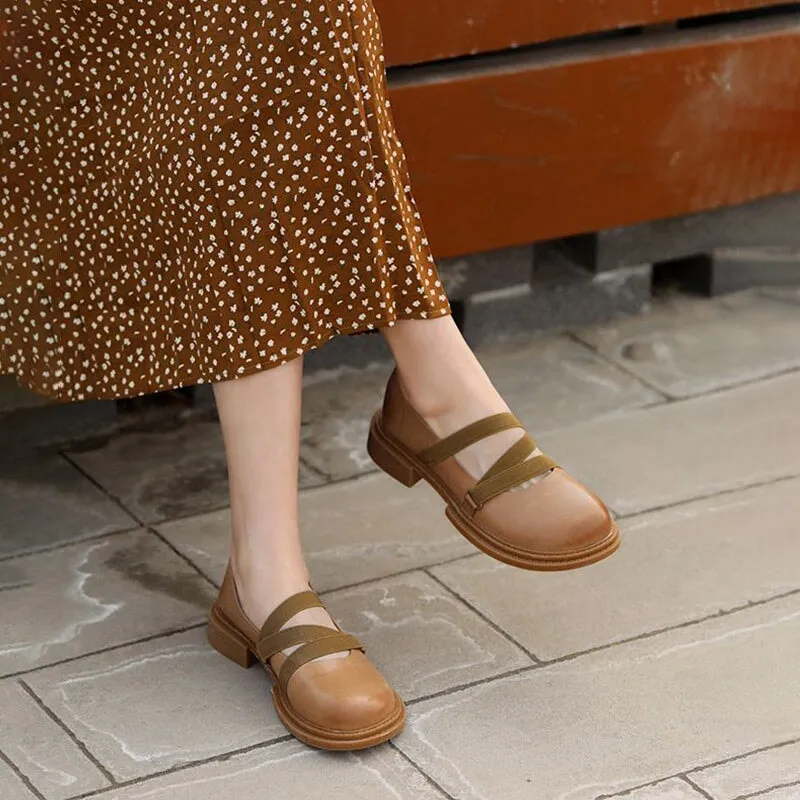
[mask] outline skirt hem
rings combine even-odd
[[[130,393],[116,394],[100,390],[89,393],[79,393],[49,389],[24,375],[18,375],[13,372],[5,373],[15,378],[21,386],[51,401],[63,403],[93,400],[110,400],[127,399],[160,392],[176,390],[197,385],[219,383],[246,377],[281,366],[322,347],[338,335],[353,335],[373,332],[392,325],[399,321],[433,319],[448,316],[452,313],[449,306],[438,310],[428,310],[396,314],[376,322],[366,323],[360,328],[347,330],[333,329],[320,336],[312,342],[268,363],[253,363],[228,368],[211,375],[201,369],[195,372],[190,371],[176,383],[162,384],[156,383],[133,389]]]

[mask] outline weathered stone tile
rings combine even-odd
[[[229,555],[231,532],[230,512],[228,508],[160,524],[155,529],[200,570],[218,585],[221,584]]]
[[[0,461],[0,520],[2,527],[0,538],[0,557],[16,553],[28,552],[105,533],[134,527],[136,523],[69,463],[58,455],[6,454]]]
[[[685,781],[678,779],[674,779],[615,796],[620,800],[704,800],[702,796]]]
[[[800,368],[800,317],[795,306],[773,300],[759,293],[748,292],[713,301],[693,301],[686,298],[662,304],[655,313],[621,321],[610,326],[581,330],[578,335],[606,356],[655,385],[673,397],[683,397],[769,376],[791,369]]]
[[[381,473],[302,492],[300,500],[301,527],[305,553],[315,586],[320,592],[386,576],[404,570],[413,569],[471,553],[475,549],[446,521],[442,500],[425,484],[409,490]],[[222,511],[159,525],[159,531],[176,547],[216,581],[221,581],[228,555],[229,512]]]
[[[796,800],[800,794],[800,782],[789,786],[779,787],[767,792],[748,797],[747,800]]]
[[[192,421],[171,430],[129,433],[112,439],[99,449],[71,453],[70,457],[95,480],[143,522],[149,523],[225,507],[228,503],[228,481],[223,442],[219,425],[214,422]],[[314,485],[322,481],[305,469],[301,472],[301,486]]]
[[[263,668],[245,670],[220,656],[206,642],[203,628],[93,656],[32,674],[27,680],[40,697],[85,744],[95,757],[120,781],[137,778],[195,760],[204,759],[273,739],[285,734],[272,705],[269,680]]]
[[[462,800],[520,796],[521,787],[527,800],[551,800],[561,796],[576,800],[594,800],[598,795],[620,793],[627,789],[797,736],[800,716],[800,672],[792,667],[800,656],[800,597],[794,596],[723,617],[433,699],[413,706],[408,730],[398,739],[398,746],[450,794]]]
[[[429,577],[419,573],[411,574],[331,594],[325,599],[332,614],[343,629],[353,634],[365,645],[367,652],[406,701],[470,682],[495,676],[532,663],[528,657]]]
[[[481,360],[501,394],[534,435],[611,413],[659,402],[663,398],[630,376],[605,362],[585,348],[566,337],[540,338],[517,348],[502,347],[481,353]]]
[[[176,554],[151,534],[133,532],[0,563],[0,585],[5,585],[0,606],[0,630],[9,631],[0,642],[0,675],[30,669],[153,634],[197,623],[205,617],[213,595],[211,587]]]
[[[735,800],[743,796],[751,796],[774,787],[790,784],[799,784],[794,787],[795,794],[786,797],[800,797],[800,741],[751,755],[717,766],[695,772],[690,775],[693,781],[717,800]]]
[[[509,404],[534,433],[544,431],[611,412],[652,403],[662,399],[658,394],[566,337],[536,339],[528,344],[488,348],[480,353],[481,361]],[[358,372],[343,371],[328,380],[311,380],[304,390],[304,418],[302,434],[302,453],[304,458],[317,469],[339,480],[372,471],[376,468],[365,451],[370,417],[380,405],[391,367],[384,364]]]
[[[777,596],[800,587],[800,541],[793,521],[800,518],[800,479],[712,498],[638,517],[623,524],[624,546],[611,559],[587,570],[534,575],[502,565],[482,555],[432,569],[434,574],[537,656],[547,660],[598,647]]]
[[[540,437],[542,449],[585,481],[619,514],[630,514],[752,484],[800,474],[800,413],[800,374],[792,374],[722,393],[630,412],[575,426]]]
[[[76,795],[106,787],[110,784],[100,771],[15,680],[0,685],[0,749],[48,800],[65,800]]]
[[[444,796],[398,754],[387,747],[352,754],[328,754],[312,750],[296,742],[287,742],[150,780],[144,783],[98,795],[98,800],[219,800],[220,796],[245,800],[262,797],[277,798],[308,798],[312,800],[323,797],[329,800],[444,800]]]
[[[35,795],[29,791],[25,785],[8,765],[0,757],[0,800],[35,800]]]
[[[366,444],[370,419],[382,402],[383,392],[392,370],[392,364],[377,364],[361,370],[342,369],[309,379],[304,386],[301,437],[301,457],[314,468],[336,479],[348,478],[376,470],[366,451]]]

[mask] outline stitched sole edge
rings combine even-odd
[[[376,725],[359,731],[347,732],[321,728],[312,725],[295,714],[277,686],[272,691],[274,705],[282,723],[297,739],[308,745],[319,749],[335,751],[350,751],[366,749],[382,744],[398,735],[404,728],[406,721],[406,708],[400,697],[395,692],[395,706],[390,716]]]

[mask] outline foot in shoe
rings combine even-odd
[[[429,400],[420,408],[404,381],[400,380],[409,399],[437,437],[443,439],[473,423],[496,414],[510,412],[509,407],[491,383],[477,382],[473,392],[461,395],[458,399],[442,396],[437,403]],[[475,480],[479,480],[525,433],[523,429],[513,429],[496,433],[459,452],[454,458]],[[541,455],[541,451],[537,448],[528,458]],[[524,489],[530,482],[516,488]]]
[[[231,567],[243,610],[255,626],[260,629],[271,613],[287,598],[310,589],[308,574],[304,567],[287,565],[277,573],[265,566],[267,558],[253,564],[245,560],[243,565],[235,556],[231,561]],[[284,625],[283,629],[300,625],[317,625],[337,630],[339,629],[325,608],[319,607],[304,610],[295,615]],[[345,658],[349,653],[343,652],[324,656],[315,660],[320,661]],[[281,652],[286,656],[290,655],[299,647],[289,647]]]

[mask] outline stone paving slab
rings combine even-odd
[[[304,549],[315,587],[321,592],[387,576],[400,571],[414,569],[472,553],[475,549],[446,521],[442,500],[425,484],[409,489],[383,474],[373,474],[358,479],[309,490],[302,493],[300,499],[300,515]],[[160,524],[157,529],[181,552],[215,581],[220,582],[227,562],[230,525],[228,510]]]
[[[27,789],[25,785],[8,765],[0,757],[0,800],[35,800],[36,796]]]
[[[800,741],[744,757],[721,765],[691,773],[690,778],[701,788],[718,800],[737,800],[742,797],[754,795],[774,787],[795,784],[794,798],[800,797]]]
[[[758,292],[746,292],[710,302],[706,300],[692,301],[684,297],[661,304],[654,313],[627,319],[609,326],[580,330],[577,335],[608,358],[641,377],[672,397],[684,397],[766,377],[800,367],[800,315],[792,304],[776,301]]]
[[[135,521],[99,490],[83,475],[59,455],[27,453],[4,456],[0,461],[0,520],[3,524],[0,539],[0,557],[47,548],[59,544],[135,527]]]
[[[70,453],[69,457],[110,494],[119,499],[142,523],[150,523],[222,508],[229,505],[227,471],[220,427],[217,422],[193,422],[170,430],[130,433],[114,438],[98,449]],[[323,480],[303,467],[300,477],[301,488],[318,484]]]
[[[800,538],[795,521],[800,518],[800,480],[795,479],[651,513],[622,523],[624,545],[611,559],[583,570],[548,574],[525,573],[479,555],[432,569],[432,573],[542,660],[555,659],[706,617],[800,589]]]
[[[136,531],[0,563],[0,585],[5,585],[0,606],[0,630],[10,632],[0,640],[0,675],[36,668],[61,660],[196,623],[204,619],[213,596],[213,589],[173,551],[151,534]]]
[[[800,795],[800,784],[796,784],[791,786],[777,788],[773,790],[748,797],[747,800],[796,800]]]
[[[356,636],[366,647],[369,655],[392,683],[404,700],[408,701],[474,681],[491,678],[532,663],[531,659],[429,577],[418,573],[377,582],[327,595],[325,599],[332,614],[342,628]]]
[[[269,680],[261,668],[245,671],[218,655],[206,644],[203,630],[194,631],[92,656],[31,674],[28,679],[37,693],[117,779],[127,780],[267,741],[286,734],[272,707]],[[490,678],[532,664],[529,658],[427,576],[412,574],[335,593],[327,598],[332,612],[344,629],[354,633],[407,701],[477,680]]]
[[[99,769],[86,757],[69,737],[40,707],[22,687],[17,680],[0,684],[0,749],[48,800],[65,800],[76,795],[105,788],[110,785]]]
[[[658,402],[662,399],[660,395],[567,337],[561,336],[536,339],[529,343],[488,348],[480,353],[481,361],[509,404],[535,434],[608,413]],[[327,380],[311,380],[305,388],[301,454],[312,466],[337,480],[356,476],[376,469],[366,453],[366,442],[370,418],[380,404],[391,366],[379,365],[360,372],[344,371]]]
[[[303,798],[309,800],[428,800],[445,800],[444,795],[439,792],[397,752],[386,748],[350,754],[327,754],[312,750],[294,742],[287,742],[199,766],[99,795],[97,800],[218,800],[224,796],[244,800],[252,798]]]
[[[800,671],[790,668],[800,656],[800,596],[796,595],[719,618],[422,702],[413,706],[408,730],[398,739],[398,746],[444,789],[459,800],[492,800],[498,797],[524,797],[528,800],[551,800],[556,797],[584,800],[618,792],[797,737],[800,733]],[[770,675],[770,680],[753,680],[756,675]]]
[[[614,800],[669,800],[707,800],[686,782],[680,779],[673,779],[634,791],[614,796]]]
[[[63,664],[32,674],[26,680],[40,697],[117,780],[129,780],[265,742],[286,735],[272,705],[269,679],[263,669],[245,670],[216,653],[206,642],[204,627]]]
[[[627,515],[754,484],[800,474],[800,413],[800,372],[711,395],[634,411],[573,426],[541,437],[542,449],[585,481],[619,514]]]

